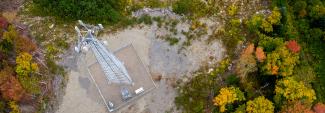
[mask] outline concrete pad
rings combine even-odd
[[[93,78],[95,83],[100,91],[103,97],[104,101],[108,102],[109,101],[110,101],[114,104],[115,108],[115,110],[120,108],[126,105],[131,104],[143,95],[156,87],[148,71],[144,66],[142,62],[138,56],[133,46],[131,44],[119,49],[115,52],[114,53],[119,60],[124,63],[125,66],[130,76],[134,83],[133,85],[124,85],[112,84],[107,80],[101,67],[99,63],[93,60],[95,59],[95,58],[91,51],[86,54],[86,60],[87,64],[91,64],[88,67],[90,74]],[[122,87],[124,87],[128,88],[130,93],[132,93],[133,97],[129,100],[125,101],[122,100],[121,91],[120,91]],[[135,90],[140,89],[138,88],[143,87],[144,90],[145,91],[137,95],[135,94]]]

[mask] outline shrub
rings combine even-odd
[[[16,73],[20,76],[26,76],[26,77],[38,71],[38,65],[36,63],[32,63],[32,57],[29,53],[23,52],[24,53],[20,53],[18,57],[16,59],[17,66],[16,67]]]
[[[201,17],[207,15],[207,13],[206,15],[208,8],[207,10],[207,6],[206,3],[200,0],[179,0],[175,2],[172,7],[173,7],[173,10],[175,13],[187,15],[194,17]]]
[[[167,36],[167,38],[165,40],[169,42],[170,45],[174,45],[178,43],[179,41],[179,39],[174,37]]]
[[[138,20],[138,23],[143,23],[147,25],[151,25],[153,23],[152,20],[151,16],[147,15],[145,15],[141,16]]]
[[[225,81],[228,85],[238,86],[240,79],[236,76],[238,75],[232,74],[230,75],[229,75]]]
[[[237,12],[238,8],[237,6],[233,4],[234,5],[229,6],[227,11],[230,16],[234,16]]]

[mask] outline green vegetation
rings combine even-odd
[[[217,107],[214,106],[212,100],[214,99],[214,95],[219,91],[220,87],[218,84],[224,80],[220,76],[225,73],[225,70],[229,64],[229,59],[224,59],[224,60],[220,62],[219,67],[215,68],[209,73],[207,73],[208,68],[204,68],[195,73],[193,78],[191,78],[190,82],[187,82],[183,84],[178,88],[179,92],[181,92],[178,97],[175,98],[175,102],[178,108],[182,108],[185,112],[192,113],[192,112],[196,113],[200,113],[206,111],[210,111],[210,112],[214,111],[218,111]],[[228,109],[226,105],[226,109],[230,110]]]
[[[176,99],[176,105],[181,108],[186,112],[233,112],[240,113],[247,112],[252,113],[271,112],[269,113],[278,112],[294,113],[301,112],[320,112],[316,109],[317,103],[325,103],[325,69],[325,39],[324,23],[325,15],[325,2],[318,0],[288,0],[274,0],[270,6],[271,14],[253,14],[246,20],[239,20],[237,14],[238,9],[235,5],[231,5],[226,9],[228,17],[226,17],[226,23],[225,27],[216,30],[213,35],[209,37],[209,42],[219,38],[222,41],[228,52],[227,53],[234,62],[235,67],[234,70],[223,70],[227,73],[218,74],[218,78],[208,78],[209,76],[204,79],[194,79],[201,76],[195,75],[193,79],[181,85],[179,91],[179,95]],[[218,90],[230,88],[228,86],[237,86],[244,94],[246,101],[239,102],[235,102],[231,91]],[[208,80],[217,81],[212,88],[207,86],[199,86],[206,91],[202,91],[196,88],[200,84],[206,84]],[[190,16],[195,11],[186,10],[188,4],[180,2],[183,8],[179,11]],[[238,54],[238,45],[247,45]],[[225,92],[231,94],[231,96],[224,96],[228,98],[219,99]],[[178,101],[179,98],[186,100],[186,98],[195,100],[195,102],[187,101]],[[215,92],[209,95],[201,93],[202,92]],[[205,99],[197,99],[191,96],[192,95]],[[206,73],[204,69],[196,73]],[[215,106],[211,106],[211,101],[215,102]],[[222,78],[226,78],[224,83]],[[217,99],[211,99],[211,96]],[[220,102],[225,103],[227,104],[220,104]],[[210,99],[208,103],[206,99]],[[311,106],[315,106],[313,110]],[[191,95],[186,95],[190,92]]]
[[[127,6],[130,4],[128,0],[98,0],[94,1],[84,0],[80,1],[68,0],[61,0],[57,1],[49,0],[33,0],[34,5],[33,7],[34,13],[47,16],[53,16],[63,20],[68,20],[73,21],[81,19],[87,22],[91,22],[93,23],[97,22],[106,23],[116,23],[122,19],[124,18],[124,17],[127,13]]]
[[[1,106],[0,112],[9,113],[18,113],[22,112],[19,106],[21,102],[28,103],[32,104],[38,110],[39,106],[44,104],[43,99],[52,96],[52,92],[42,90],[44,84],[51,82],[53,74],[62,75],[64,73],[52,73],[48,70],[54,67],[60,67],[54,62],[51,64],[43,61],[44,59],[39,55],[44,55],[38,51],[39,47],[31,38],[23,34],[16,29],[14,24],[9,23],[4,17],[0,17],[0,60],[0,82]],[[55,44],[64,48],[68,48],[67,43],[62,39],[58,40]],[[52,53],[48,52],[45,53],[50,54],[45,56],[56,56],[52,54],[54,54],[57,47],[51,50]],[[51,60],[55,60],[52,57]],[[50,85],[45,87],[51,87]]]
[[[218,7],[215,5],[217,1],[210,1],[206,2],[199,0],[177,0],[173,5],[173,11],[176,13],[180,14],[187,15],[192,18],[194,19],[196,18],[203,17],[209,15],[213,15],[218,11]]]

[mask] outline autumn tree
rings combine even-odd
[[[251,100],[247,102],[246,107],[246,112],[249,113],[273,113],[274,111],[274,107],[272,102],[267,99],[263,96],[260,96],[256,98],[253,101]]]
[[[294,40],[291,40],[286,43],[286,47],[292,52],[294,53],[298,53],[300,51],[300,47],[298,43]]]
[[[273,30],[273,25],[276,25],[280,23],[281,15],[279,8],[275,7],[272,11],[271,15],[269,15],[266,19],[262,20],[262,23],[260,27],[261,28],[266,32],[272,32]]]
[[[264,61],[266,58],[266,56],[263,50],[263,48],[259,47],[257,47],[256,50],[255,54],[258,61],[260,62],[264,62]]]
[[[290,53],[288,49],[286,47],[282,46],[278,47],[277,47],[275,51],[273,51],[270,53],[268,53],[265,61],[262,67],[262,70],[266,73],[264,74],[273,75],[289,76],[293,74],[293,70],[295,66],[296,65],[299,58],[297,55]]]
[[[281,113],[314,113],[311,109],[311,105],[307,104],[309,103],[304,103],[300,101],[292,101],[294,102],[289,102],[288,105],[283,106],[280,112]]]
[[[321,103],[318,103],[314,105],[313,110],[317,113],[325,113],[325,105]]]
[[[11,100],[18,101],[21,99],[24,94],[23,88],[22,87],[18,80],[14,76],[15,73],[11,67],[6,66],[5,68],[0,71],[0,90],[3,98],[7,100]]]
[[[260,27],[266,32],[272,32],[273,31],[273,27],[272,24],[265,20],[263,20],[261,26]]]
[[[254,50],[254,44],[251,44],[245,49],[244,50],[242,53],[236,66],[236,70],[237,74],[241,77],[242,80],[245,80],[247,74],[248,74],[257,70],[255,57],[254,56],[253,54]]]
[[[34,52],[37,48],[36,44],[32,42],[32,40],[26,37],[23,37],[21,36],[17,38],[15,42],[15,49],[16,53],[26,52],[29,53]]]
[[[244,93],[239,90],[239,88],[231,87],[224,87],[226,88],[221,88],[221,90],[220,90],[218,95],[214,98],[213,103],[214,101],[214,105],[219,106],[219,111],[221,112],[225,112],[226,110],[226,106],[227,104],[231,104],[237,101],[241,101],[245,100]]]
[[[279,24],[281,17],[280,9],[276,7],[274,7],[274,9],[272,11],[271,15],[268,16],[267,19],[268,22],[273,25]]]
[[[303,82],[299,82],[295,80],[291,77],[287,77],[278,81],[277,82],[275,89],[276,96],[279,97],[283,97],[287,100],[291,101],[295,101],[303,99],[304,100],[311,103],[312,102],[316,99],[315,92],[312,88],[309,88],[305,86]]]

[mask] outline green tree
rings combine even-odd
[[[300,0],[296,2],[295,2],[293,6],[294,14],[295,12],[298,16],[299,14],[299,17],[304,17],[307,13],[306,9],[307,5],[306,1]]]
[[[264,35],[266,34],[258,33],[259,39],[258,46],[262,47],[263,48],[265,52],[269,53],[275,50],[276,50],[276,48],[284,45],[285,44],[282,38],[275,38]]]
[[[253,15],[251,19],[247,21],[246,20],[246,24],[248,28],[251,32],[254,32],[258,30],[258,29],[262,24],[264,17],[264,16],[260,14],[256,14],[254,15]]]
[[[34,12],[37,12],[43,14],[41,15],[46,15],[53,16],[66,20],[77,20],[79,19],[95,23],[95,22],[108,23],[116,23],[120,20],[123,19],[123,12],[124,14],[127,7],[126,3],[130,3],[126,1],[128,0],[95,0],[91,1],[87,0],[81,0],[77,1],[73,0],[33,0],[33,2],[35,6]]]

